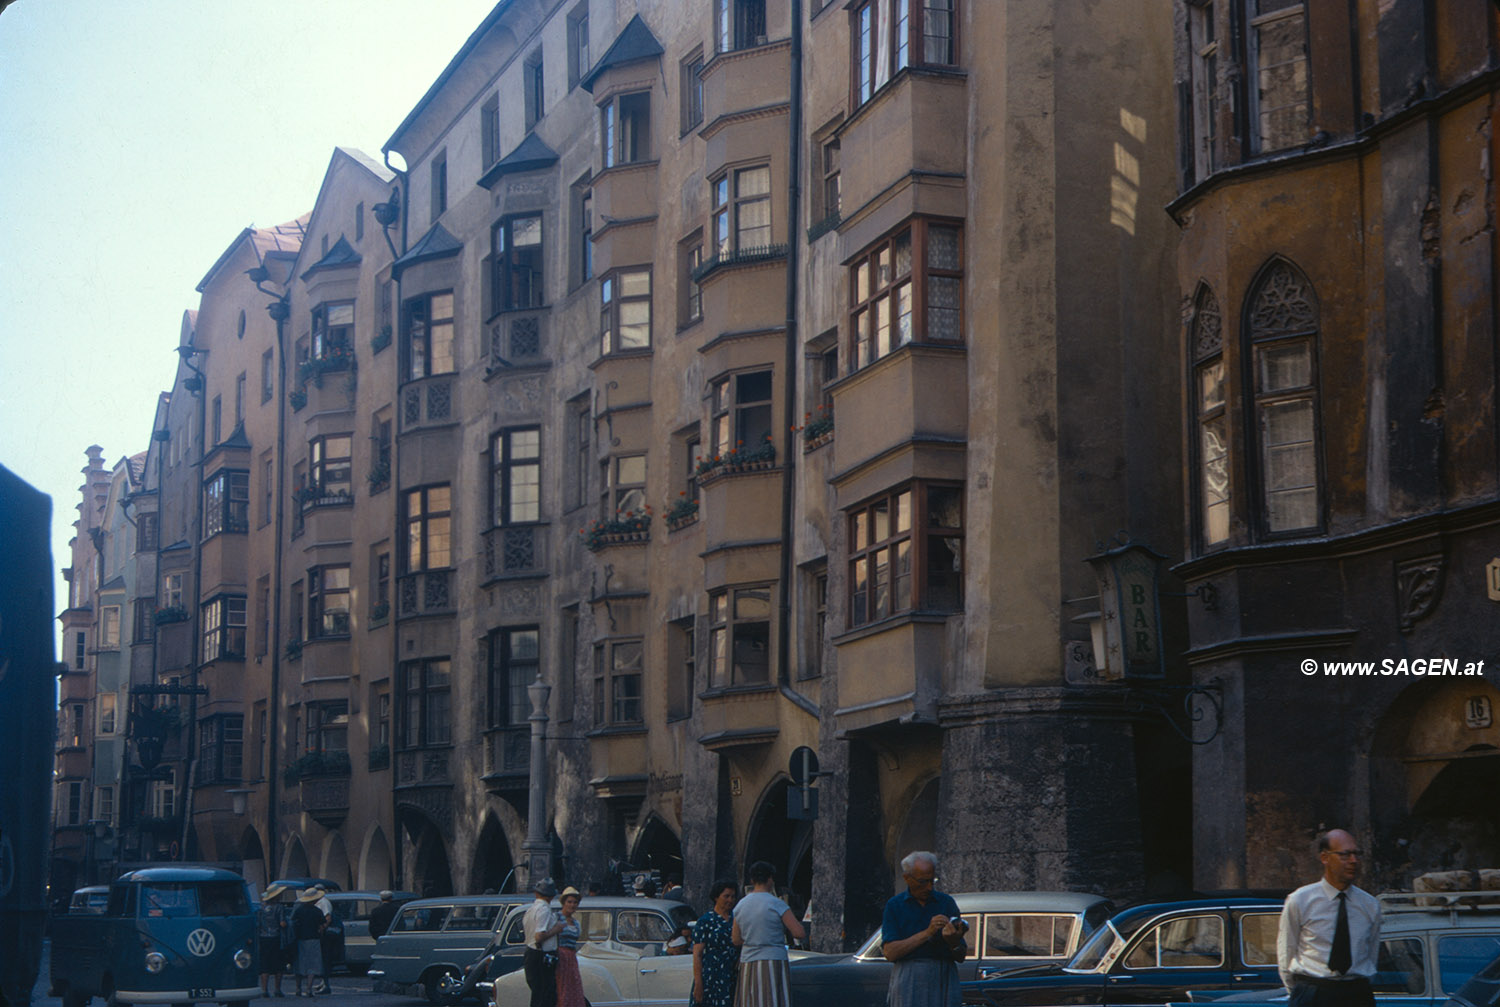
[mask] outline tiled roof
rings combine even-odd
[[[594,83],[604,71],[613,67],[661,55],[665,50],[637,12],[593,68],[579,83],[592,93]]]
[[[321,259],[316,262],[301,274],[301,278],[305,280],[309,276],[321,270],[357,265],[362,261],[362,257],[353,249],[344,235],[340,235],[338,240]]]
[[[426,234],[404,254],[394,261],[392,268],[394,275],[398,277],[406,268],[419,263],[457,255],[462,249],[463,245],[439,224],[434,224]]]
[[[479,180],[478,184],[490,189],[502,176],[512,173],[534,170],[555,164],[559,158],[558,153],[532,132],[527,135],[513,151],[490,167]]]

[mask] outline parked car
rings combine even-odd
[[[369,969],[376,940],[369,936],[369,918],[372,911],[380,902],[379,891],[358,890],[346,892],[329,892],[328,896],[336,918],[342,923],[343,939],[343,965],[353,975],[365,975]],[[394,901],[399,905],[417,898],[416,893],[400,891],[393,893]]]
[[[69,914],[56,922],[51,953],[51,980],[67,1007],[84,1007],[97,995],[112,1004],[219,1002],[242,1005],[261,994],[257,983],[255,921],[249,888],[239,874],[208,867],[145,868],[123,875],[110,886],[104,913]]]
[[[90,886],[75,890],[70,899],[68,910],[69,914],[84,914],[101,915],[105,913],[108,900],[109,886]]]
[[[609,942],[634,951],[636,957],[654,958],[664,954],[667,944],[684,925],[691,926],[700,915],[686,904],[672,900],[605,896],[584,898],[575,914],[580,926],[580,944]],[[465,970],[462,986],[451,1002],[467,998],[487,999],[497,978],[521,970],[525,948],[523,920],[529,902],[511,908],[486,951]],[[663,956],[685,958],[690,962],[691,956]],[[589,995],[590,1002],[600,1002]]]
[[[1498,957],[1477,973],[1455,993],[1447,1003],[1447,1007],[1500,1007],[1500,957]]]
[[[280,885],[291,889],[295,892],[299,892],[303,889],[320,885],[329,893],[341,891],[341,885],[327,878],[297,877],[278,879],[272,882],[268,887]]]
[[[1066,965],[1041,965],[962,984],[963,1003],[994,1007],[1019,1007],[1063,1003],[1112,1007],[1188,1000],[1188,993],[1213,995],[1253,989],[1273,989],[1281,986],[1276,967],[1276,939],[1282,900],[1265,898],[1200,899],[1139,905],[1119,911],[1091,936]]]
[[[1378,896],[1382,908],[1381,945],[1373,987],[1378,1007],[1439,1007],[1500,954],[1500,892],[1454,892],[1450,893],[1392,893]],[[1276,990],[1221,997],[1223,1007],[1285,1007],[1290,994],[1278,985]],[[1200,999],[1196,992],[1187,999]]]
[[[1100,896],[1069,892],[984,892],[953,895],[969,927],[970,956],[959,966],[961,980],[984,978],[1029,965],[1067,962],[1089,936],[1114,912],[1113,904]],[[892,966],[884,957],[879,930],[854,954],[824,955],[803,959],[790,969],[793,1004],[799,1007],[824,1007],[833,1001],[853,1007],[884,1007]]]
[[[397,913],[388,932],[377,939],[367,975],[371,978],[376,992],[424,995],[434,1003],[455,1003],[463,991],[463,969],[484,954],[510,907],[534,900],[529,893],[420,899],[408,903]]]
[[[580,944],[578,961],[584,995],[589,1004],[637,1007],[686,1007],[692,987],[693,960],[691,955],[646,954],[649,949],[613,941]],[[492,992],[496,1007],[527,1007],[530,993],[523,971],[515,970],[494,981]],[[822,957],[813,951],[789,950],[793,971],[806,962]],[[847,1000],[836,998],[825,1003],[822,1007],[843,1007]]]

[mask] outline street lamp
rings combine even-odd
[[[539,670],[536,680],[526,688],[532,705],[530,718],[531,737],[527,836],[522,845],[527,864],[526,885],[532,885],[550,873],[551,845],[547,838],[545,729],[548,723],[547,707],[551,688],[542,678]]]

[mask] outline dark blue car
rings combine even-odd
[[[1160,1004],[1189,999],[1207,999],[1240,991],[1280,987],[1276,964],[1276,939],[1282,900],[1262,898],[1196,899],[1134,906],[1114,914],[1065,965],[1049,965],[1012,971],[998,977],[963,983],[963,1003],[991,1007],[1124,1007],[1141,1004]]]

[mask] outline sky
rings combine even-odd
[[[157,396],[171,386],[183,311],[198,307],[197,284],[242,228],[287,222],[310,210],[335,145],[356,147],[380,160],[380,148],[492,7],[493,0],[17,0],[0,10],[0,463],[52,498],[56,610],[67,604],[60,569],[67,564],[88,446],[100,445],[106,467],[147,447]]]

